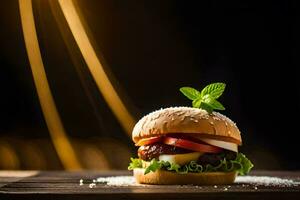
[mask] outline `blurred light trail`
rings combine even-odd
[[[32,0],[19,0],[19,6],[22,26],[25,43],[26,48],[34,81],[41,106],[50,135],[53,142],[56,150],[61,161],[64,167],[69,170],[81,169],[81,165],[77,158],[73,148],[68,138],[63,126],[59,115],[52,95],[50,89],[44,67],[39,46],[35,24],[32,6]]]
[[[4,141],[1,141],[2,139],[1,137],[0,143],[0,158],[1,162],[0,163],[0,169],[7,169],[18,170],[20,167],[20,161],[14,148],[8,143]]]
[[[134,119],[127,109],[120,97],[114,88],[110,80],[105,72],[102,64],[97,56],[96,52],[92,45],[87,33],[84,27],[74,4],[73,0],[58,0],[61,9],[64,15],[72,33],[77,44],[88,67],[95,81],[97,86],[102,94],[105,100],[125,131],[131,136],[131,132],[133,127],[135,123]]]

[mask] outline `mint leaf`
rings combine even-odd
[[[192,104],[195,108],[212,109],[225,110],[224,106],[218,101],[214,99],[208,94],[203,97],[198,99],[193,100]]]
[[[211,105],[214,100],[214,98],[213,98],[208,94],[207,94],[202,98],[202,102],[206,103],[207,104],[213,108],[213,106]]]
[[[200,107],[200,108],[205,110],[209,113],[212,113],[213,111],[213,107],[211,107],[211,105],[207,103],[203,102],[201,102]]]
[[[197,99],[193,100],[192,104],[194,108],[200,108],[202,100],[203,99],[198,98],[200,99]]]
[[[200,108],[205,110],[209,113],[212,113],[213,110],[225,110],[225,108],[219,101],[215,100],[220,97],[224,91],[227,84],[223,83],[213,83],[208,85],[200,92],[197,90],[193,88],[189,87],[184,87],[180,88],[180,90],[185,96],[191,100],[192,100],[192,106],[195,108]]]
[[[207,85],[201,92],[201,96],[204,96],[208,94],[209,95],[214,99],[216,99],[220,97],[224,91],[226,86],[226,84],[224,83],[214,83]]]
[[[199,98],[201,95],[200,95],[201,93],[197,90],[191,87],[184,87],[180,88],[180,90],[185,96],[191,100],[195,100]]]
[[[218,101],[214,99],[210,99],[212,100],[208,103],[210,106],[211,107],[214,109],[219,110],[225,110],[224,106]]]

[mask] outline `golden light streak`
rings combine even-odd
[[[73,0],[58,0],[60,6],[72,33],[77,44],[90,71],[95,81],[97,86],[102,94],[105,100],[117,118],[121,125],[127,133],[131,136],[131,132],[133,127],[135,123],[134,119],[126,108],[113,86],[104,70],[104,69],[91,43],[78,14],[75,7]]]
[[[15,170],[20,168],[20,162],[15,150],[9,143],[3,142],[0,141],[0,160],[2,161],[0,164],[0,168],[5,169],[11,169]]]
[[[26,48],[34,81],[37,91],[41,106],[50,135],[53,142],[58,155],[62,162],[63,166],[67,169],[71,170],[76,169],[81,169],[80,162],[77,160],[76,155],[66,134],[57,110],[55,104],[54,100],[51,93],[44,67],[38,42],[37,35],[33,13],[32,4],[32,0],[19,0],[19,6],[22,26],[25,43]]]

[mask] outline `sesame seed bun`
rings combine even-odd
[[[234,122],[225,116],[217,112],[213,112],[210,114],[206,111],[202,109],[187,107],[171,107],[152,112],[140,119],[138,123],[135,126],[132,133],[132,139],[136,144],[140,139],[157,136],[163,136],[168,134],[177,133],[183,134],[186,136],[191,136],[197,138],[208,138],[220,140],[235,143],[241,145],[242,142],[240,132],[238,128]]]
[[[182,185],[186,184],[201,185],[213,185],[232,184],[234,181],[236,177],[237,173],[235,172],[227,172],[229,173],[221,172],[217,172],[197,173],[193,173],[181,174],[167,171],[163,170],[158,170],[154,172],[151,172],[145,175],[144,174],[145,169],[140,168],[136,168],[135,170],[134,168],[134,176],[138,183],[147,184],[171,185]]]

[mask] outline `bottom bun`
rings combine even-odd
[[[145,175],[144,174],[145,169],[140,168],[136,168],[133,173],[135,178],[138,183],[146,184],[169,185],[182,185],[186,184],[201,185],[212,185],[231,184],[233,183],[236,177],[237,173],[235,172],[217,172],[197,173],[193,173],[181,174],[167,171],[163,170],[158,170],[154,172],[151,172]]]

